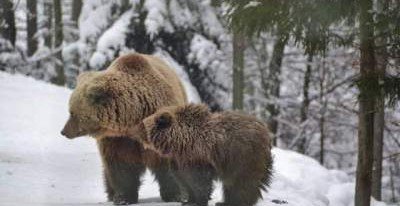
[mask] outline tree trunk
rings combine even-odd
[[[321,107],[320,112],[319,128],[320,130],[320,164],[323,165],[324,163],[324,156],[325,148],[324,150],[325,132],[325,115],[327,107],[327,100],[325,96],[325,86],[326,76],[326,72],[325,61],[321,70],[320,77],[320,95],[319,95]]]
[[[372,182],[372,174],[374,147],[374,123],[376,104],[376,95],[370,93],[379,90],[378,86],[378,80],[376,72],[375,47],[374,42],[374,26],[373,17],[371,12],[373,9],[373,4],[372,0],[360,0],[360,6],[359,4],[360,14],[360,74],[361,72],[359,87],[359,118],[358,141],[358,158],[356,174],[355,206],[369,206],[370,202]]]
[[[62,52],[63,34],[62,13],[62,9],[61,0],[55,0],[53,1],[54,5],[54,15],[55,19],[54,24],[54,46],[57,52],[55,54],[57,61],[55,65],[56,76],[53,78],[52,82],[55,84],[60,85],[64,85],[65,83],[65,77],[63,65]]]
[[[382,199],[381,195],[382,179],[382,164],[384,131],[385,119],[385,109],[384,92],[382,87],[377,95],[376,102],[376,111],[374,119],[374,158],[372,177],[372,195],[375,199],[380,201]],[[387,44],[387,40],[383,31],[377,31],[377,36],[381,36],[375,40],[378,47],[376,55],[377,61],[378,81],[383,83],[384,79],[387,65],[388,57],[386,46]],[[383,13],[387,12],[389,4],[389,0],[384,0],[380,1],[377,1],[377,6],[379,11]],[[387,29],[387,25],[382,27]]]
[[[27,3],[27,10],[28,8],[27,15],[27,52],[28,56],[32,56],[37,50],[38,46],[37,36],[36,38],[35,35],[37,32],[37,1],[35,0],[28,0]]]
[[[376,102],[376,111],[374,119],[374,152],[373,157],[374,155],[374,161],[372,177],[372,196],[377,200],[381,201],[381,190],[382,182],[381,184],[382,175],[382,171],[383,141],[384,135],[385,115],[384,110],[385,112],[384,102],[385,104],[384,97],[384,92],[381,90],[377,97]],[[379,74],[379,81],[383,81],[384,75]]]
[[[307,120],[308,116],[308,111],[310,102],[309,95],[309,90],[311,78],[311,72],[314,53],[310,53],[309,55],[308,53],[307,65],[306,70],[304,75],[303,92],[303,99],[301,107],[300,116],[300,120],[301,124],[303,123]],[[298,151],[303,154],[307,153],[306,152],[306,145],[307,139],[304,134],[301,134],[301,137],[299,141]]]
[[[321,115],[319,123],[320,133],[320,157],[319,161],[321,165],[324,165],[324,155],[325,149],[324,145],[325,139],[325,116],[324,111],[321,111]],[[324,107],[320,110],[326,110],[326,106],[327,102],[328,101],[322,100],[323,101],[322,104],[323,104],[322,107]]]
[[[75,26],[76,27],[78,27],[78,23],[82,8],[82,0],[73,0],[72,5],[72,10],[71,19]]]
[[[390,165],[389,168],[390,179],[391,195],[391,202],[395,203],[396,201],[396,197],[395,192],[396,194],[395,190],[396,190],[394,183],[394,176],[393,172],[394,173],[392,165]]]
[[[376,102],[376,110],[374,118],[374,150],[373,157],[374,159],[372,177],[372,196],[377,200],[381,201],[382,173],[382,167],[383,145],[384,133],[385,119],[384,92],[381,90],[377,97]],[[384,75],[379,74],[379,81],[383,81]],[[383,72],[384,74],[384,69]]]
[[[73,0],[72,5],[72,9],[71,20],[73,23],[73,29],[72,36],[72,40],[75,41],[79,40],[79,18],[81,13],[82,7],[82,0]],[[80,54],[79,50],[75,50],[72,54],[71,52],[72,57],[73,69],[75,71],[79,74],[79,69],[76,68],[80,68]],[[65,69],[68,70],[68,68]]]
[[[51,0],[44,0],[43,3],[44,10],[44,14],[45,18],[43,27],[47,29],[47,31],[44,35],[44,42],[45,46],[51,49],[53,45],[52,42],[52,32],[53,24],[52,26],[53,18],[53,6]]]
[[[270,115],[268,118],[268,124],[271,131],[274,134],[273,145],[277,146],[278,121],[275,119],[280,115],[280,110],[278,102],[276,102],[280,96],[280,86],[281,82],[280,79],[282,62],[284,54],[284,50],[288,40],[288,34],[281,31],[273,47],[273,51],[268,71],[261,71],[261,80],[264,91],[264,97],[272,101],[273,102],[267,103],[266,109]]]
[[[0,5],[0,36],[5,39],[9,41],[13,47],[15,47],[16,35],[16,31],[15,18],[13,0],[4,0]]]
[[[245,43],[245,39],[244,35],[240,32],[236,31],[234,31],[233,36],[233,103],[232,108],[235,110],[243,110],[244,88],[244,57]]]

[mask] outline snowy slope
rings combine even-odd
[[[70,140],[62,137],[59,133],[68,115],[67,103],[71,91],[65,88],[54,86],[25,77],[0,72],[0,195],[0,205],[112,205],[107,202],[103,187],[101,171],[101,165],[94,140],[87,137]],[[290,151],[275,148],[273,151],[275,159],[275,172],[274,181],[268,193],[264,194],[264,199],[257,205],[279,205],[273,202],[281,201],[282,205],[293,206],[352,206],[354,184],[346,174],[340,171],[328,170],[318,164],[315,160]],[[158,187],[151,176],[147,174],[143,181],[143,185],[140,191],[141,205],[179,205],[179,203],[161,203],[158,197]],[[218,184],[210,205],[221,200],[220,184]],[[378,202],[373,205],[385,205]]]

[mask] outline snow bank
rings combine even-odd
[[[26,77],[0,72],[0,145],[0,205],[52,205],[56,204],[71,205],[112,205],[106,202],[106,197],[103,187],[101,171],[101,163],[96,149],[95,141],[89,138],[79,138],[72,141],[62,137],[59,133],[68,115],[67,107],[70,90],[34,80]],[[351,206],[353,202],[353,194],[354,184],[345,173],[324,168],[312,159],[297,153],[275,148],[273,152],[275,160],[275,166],[274,180],[269,192],[264,194],[264,199],[257,205],[277,205],[276,203],[289,206]],[[141,205],[179,205],[179,203],[160,203],[158,196],[158,187],[148,172],[144,179],[140,193]],[[221,200],[221,185],[217,183],[217,187],[210,205]],[[375,205],[383,206],[383,203],[374,202]]]

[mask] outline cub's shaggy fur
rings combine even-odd
[[[203,105],[190,104],[185,106],[174,106],[162,108],[154,114],[148,117],[132,131],[144,131],[136,138],[140,138],[146,148],[150,148],[162,155],[171,157],[176,160],[181,176],[186,180],[188,189],[191,193],[189,200],[198,205],[207,205],[209,195],[212,191],[212,181],[216,176],[223,182],[224,202],[220,205],[249,206],[254,205],[261,196],[261,190],[266,188],[270,182],[272,166],[271,147],[268,127],[262,122],[253,117],[235,112],[210,113],[207,107]]]
[[[186,96],[182,85],[174,71],[159,59],[153,56],[138,54],[129,54],[118,58],[104,71],[86,72],[81,74],[78,78],[77,85],[70,98],[70,117],[63,130],[62,134],[69,138],[73,138],[85,135],[90,135],[96,138],[104,166],[105,184],[109,200],[113,200],[115,204],[136,203],[138,199],[138,191],[140,184],[140,177],[148,166],[153,172],[159,182],[161,196],[164,201],[177,201],[179,196],[179,190],[169,170],[169,159],[161,159],[159,155],[152,151],[144,149],[142,144],[127,137],[126,131],[163,106],[182,105],[186,103]]]

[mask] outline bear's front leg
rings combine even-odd
[[[105,168],[103,171],[104,179],[105,191],[107,195],[107,200],[111,202],[112,200],[113,202],[115,192],[114,191],[114,190],[111,185],[109,175],[105,173],[107,173],[106,169]]]
[[[155,166],[151,167],[150,168],[156,179],[159,185],[161,199],[165,202],[181,202],[183,198],[183,195],[181,191],[181,187],[178,183],[173,171],[171,170],[170,163],[171,160],[164,159],[160,159],[160,164]]]
[[[120,137],[122,138],[105,138],[98,141],[101,156],[103,161],[106,190],[109,201],[113,201],[115,205],[133,204],[138,202],[138,193],[141,183],[140,178],[144,173],[146,168],[142,160],[142,150],[139,143],[130,139]]]
[[[111,164],[108,169],[109,171],[106,177],[111,184],[113,190],[113,194],[112,200],[114,204],[119,205],[133,204],[138,202],[138,194],[139,188],[141,183],[140,178],[145,171],[145,166],[142,164],[124,164],[118,163],[116,164]]]

